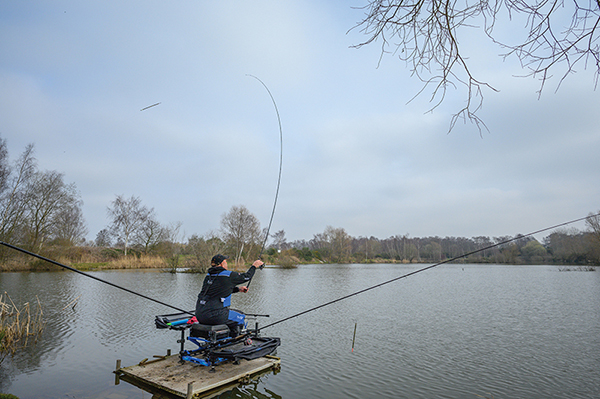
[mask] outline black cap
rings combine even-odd
[[[218,254],[212,257],[211,264],[213,264],[217,266],[221,264],[224,260],[229,258],[229,256],[227,256],[220,254]]]

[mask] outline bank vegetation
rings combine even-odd
[[[600,240],[593,232],[563,229],[553,232],[540,241],[534,238],[522,236],[484,237],[411,237],[407,235],[398,235],[383,239],[372,237],[352,237],[342,228],[327,227],[323,233],[317,234],[310,240],[285,241],[285,231],[278,231],[270,241],[261,257],[267,264],[282,267],[293,267],[300,264],[317,263],[321,264],[342,263],[436,263],[456,258],[455,262],[470,263],[522,265],[539,264],[569,266],[560,270],[580,270],[593,271],[600,263]],[[264,237],[264,231],[257,235],[234,239],[223,233],[210,233],[203,236],[193,235],[184,242],[159,241],[148,247],[134,241],[126,250],[123,244],[118,242],[111,246],[85,245],[49,245],[43,248],[41,255],[81,270],[124,269],[128,268],[139,269],[147,268],[174,271],[205,272],[210,264],[210,259],[216,252],[231,255],[230,264],[235,269],[245,269],[259,254]],[[1,271],[36,271],[57,270],[61,268],[41,260],[13,251],[4,253]],[[466,257],[461,255],[476,252]],[[511,241],[501,245],[494,245],[507,241]]]
[[[541,264],[586,266],[593,269],[600,264],[600,216],[590,213],[586,221],[586,230],[558,229],[539,241],[533,237],[524,235],[493,237],[412,237],[408,234],[396,235],[382,239],[375,237],[352,237],[342,228],[327,227],[307,240],[287,241],[284,229],[268,235],[256,217],[243,205],[235,206],[222,215],[220,226],[209,233],[185,237],[180,233],[181,222],[161,223],[153,208],[147,207],[139,197],[118,195],[107,206],[107,225],[95,235],[95,241],[86,240],[88,232],[81,208],[83,203],[74,184],[65,182],[63,174],[53,171],[42,171],[38,168],[33,145],[29,145],[13,163],[9,162],[6,142],[0,136],[0,241],[7,243],[81,270],[148,268],[176,271],[206,272],[213,254],[221,253],[229,255],[231,267],[243,269],[260,256],[268,264],[291,268],[302,263],[435,263],[459,257],[458,262],[500,264]],[[0,271],[59,270],[58,266],[0,245]]]
[[[26,303],[20,306],[16,305],[6,292],[0,297],[0,363],[1,365],[8,355],[14,355],[18,351],[29,345],[35,344],[37,338],[44,328],[43,313],[39,298],[35,304]]]

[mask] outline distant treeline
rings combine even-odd
[[[194,271],[205,271],[213,254],[222,253],[232,256],[230,264],[242,267],[261,256],[269,263],[284,266],[292,266],[301,263],[363,263],[368,262],[435,263],[473,253],[459,260],[474,263],[519,264],[600,265],[600,216],[590,214],[586,220],[587,231],[561,229],[551,233],[540,242],[530,236],[478,237],[411,237],[407,234],[381,239],[374,237],[352,237],[342,228],[329,227],[309,240],[286,241],[284,229],[267,235],[257,218],[243,205],[233,207],[221,216],[221,225],[217,231],[185,238],[180,235],[181,222],[160,224],[153,208],[145,207],[139,197],[118,195],[107,207],[107,227],[98,232],[93,242],[86,240],[87,230],[81,207],[82,201],[74,183],[65,183],[63,174],[55,171],[41,171],[34,156],[33,145],[29,145],[15,162],[9,162],[6,141],[0,137],[0,240],[64,263],[74,264],[78,267],[164,267],[172,269],[184,267]],[[36,270],[49,268],[48,264],[0,246],[0,270]]]
[[[469,238],[459,237],[410,237],[406,235],[389,237],[385,239],[360,237],[350,237],[343,229],[327,227],[324,233],[315,235],[310,241],[301,240],[280,244],[277,249],[286,254],[294,256],[305,262],[321,261],[327,263],[363,263],[370,262],[435,263],[478,251],[459,260],[469,263],[520,264],[600,265],[600,238],[596,232],[582,232],[575,229],[555,231],[543,239],[541,243],[533,237],[516,236],[488,237],[482,236]],[[273,254],[277,252],[273,246],[268,253]],[[511,240],[508,244],[495,245]]]

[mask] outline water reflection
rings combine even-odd
[[[283,398],[270,389],[264,387],[266,381],[270,375],[277,374],[277,372],[267,371],[255,375],[252,380],[244,384],[231,384],[206,394],[194,397],[200,399],[227,399],[236,398],[259,399],[264,399],[268,398],[275,399]],[[152,399],[174,399],[179,397],[163,391],[162,392],[151,386],[145,385],[135,380],[128,378],[125,374],[119,378],[128,383],[136,386],[142,390],[152,395]]]
[[[260,378],[252,383],[241,387],[237,387],[218,396],[219,399],[241,398],[256,399],[281,399],[282,397],[273,391],[269,389],[264,388]]]

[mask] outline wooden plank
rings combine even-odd
[[[278,369],[280,365],[280,359],[272,356],[249,360],[240,360],[240,364],[236,365],[231,362],[220,364],[215,367],[215,372],[209,372],[210,367],[203,366],[188,362],[181,363],[178,354],[153,361],[119,369],[114,372],[130,383],[140,383],[161,391],[185,398],[188,396],[188,386],[192,384],[192,394],[197,395],[210,392],[224,386],[241,382],[249,382],[251,376],[272,369]]]

